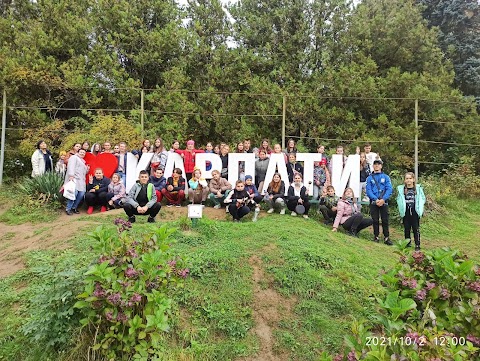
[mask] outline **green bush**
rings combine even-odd
[[[78,296],[81,300],[74,306],[83,310],[86,317],[80,322],[84,325],[91,325],[95,330],[93,350],[110,359],[134,359],[147,360],[161,352],[162,346],[161,341],[162,333],[169,330],[168,320],[172,310],[172,301],[168,294],[173,288],[183,284],[183,278],[187,277],[189,270],[183,267],[183,262],[172,254],[170,248],[172,241],[170,237],[175,230],[163,226],[159,228],[152,227],[140,235],[136,236],[128,231],[131,226],[129,222],[117,218],[118,232],[104,227],[99,227],[92,235],[96,242],[94,252],[99,255],[98,261],[86,272],[85,292]]]
[[[32,178],[27,178],[19,185],[19,189],[30,197],[39,200],[43,203],[51,204],[58,207],[63,200],[63,196],[59,191],[64,182],[64,177],[56,172],[47,172],[42,175]]]
[[[392,269],[382,274],[381,281],[387,292],[385,298],[377,299],[379,310],[376,323],[368,328],[363,322],[353,324],[353,336],[347,337],[348,355],[337,355],[335,359],[325,354],[323,360],[399,360],[403,359],[414,360],[475,360],[480,358],[480,308],[479,304],[480,284],[480,269],[473,262],[457,251],[445,248],[431,251],[410,253],[400,249],[400,262]]]

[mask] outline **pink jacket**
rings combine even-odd
[[[359,212],[356,202],[351,205],[343,199],[339,199],[337,206],[337,212],[335,220],[333,226],[333,228],[338,228],[341,224],[345,223],[346,220],[351,217],[353,213],[357,213]],[[352,213],[352,207],[353,205],[353,211]]]

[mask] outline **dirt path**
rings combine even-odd
[[[23,255],[28,251],[44,249],[65,249],[70,247],[69,240],[78,234],[80,230],[85,233],[93,230],[99,223],[103,217],[114,214],[125,219],[125,213],[121,210],[115,210],[103,213],[96,212],[87,219],[78,220],[82,216],[87,216],[84,209],[80,215],[67,216],[63,211],[57,219],[52,222],[43,224],[35,224],[29,223],[18,225],[8,225],[0,222],[0,278],[11,275],[25,267]],[[187,216],[187,207],[177,208],[173,207],[169,208],[162,206],[161,212],[158,218],[158,222],[174,220],[182,216]],[[204,217],[209,219],[220,220],[224,220],[227,216],[224,209],[214,209],[207,206],[204,210]]]
[[[254,255],[249,260],[249,264],[253,267],[254,296],[253,315],[255,326],[252,331],[260,340],[260,348],[257,355],[243,359],[243,361],[279,361],[288,360],[288,354],[278,354],[273,351],[275,343],[273,332],[278,325],[279,321],[289,316],[292,312],[293,307],[295,303],[295,299],[287,299],[279,294],[272,286],[273,280],[268,277],[265,273],[262,265],[262,261],[258,256]]]

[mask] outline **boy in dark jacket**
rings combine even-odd
[[[149,178],[147,170],[142,170],[139,175],[139,179],[130,190],[127,196],[126,202],[123,209],[129,218],[128,221],[133,224],[136,220],[135,215],[149,215],[148,220],[149,223],[154,223],[156,215],[160,212],[161,206],[158,202],[153,184],[149,183]]]
[[[228,204],[229,212],[233,217],[233,222],[239,222],[241,218],[250,212],[250,208],[248,207],[248,203],[252,202],[250,198],[250,194],[245,190],[245,186],[242,180],[238,180],[233,191],[229,193],[224,202],[231,205]]]
[[[382,222],[382,226],[384,237],[384,243],[388,245],[393,245],[389,238],[389,224],[388,201],[393,191],[390,177],[382,172],[383,162],[377,158],[373,163],[374,172],[368,176],[366,183],[366,193],[370,200],[370,214],[373,220],[374,240],[375,242],[379,242],[379,219],[381,216]]]
[[[157,198],[157,202],[161,202],[163,196],[161,192],[166,186],[166,179],[163,175],[164,173],[163,169],[159,168],[157,168],[154,175],[150,176],[149,181],[149,183],[151,183],[154,185],[155,191]]]
[[[337,212],[337,206],[339,198],[335,193],[335,190],[333,186],[327,186],[327,195],[321,197],[319,204],[319,210],[322,214],[325,220],[323,224],[332,224],[336,216]]]
[[[107,199],[108,186],[110,183],[110,179],[104,176],[102,168],[96,168],[94,176],[89,175],[89,182],[86,187],[85,202],[88,207],[87,213],[92,215],[95,205],[101,205],[101,212],[107,211]]]

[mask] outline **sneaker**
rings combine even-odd
[[[87,210],[87,214],[92,214],[94,209],[93,206],[89,206]]]
[[[408,241],[407,245],[405,246],[407,247],[411,247],[411,242],[412,244],[411,239],[407,239]]]
[[[173,205],[174,204],[168,203],[167,202],[167,207],[172,207]]]
[[[385,237],[384,241],[384,245],[385,244],[389,246],[393,245],[393,242],[388,238],[390,237]]]
[[[309,219],[309,216],[305,214],[303,216],[304,219]]]
[[[274,212],[274,210],[275,209],[271,208],[266,212],[270,214]]]
[[[136,219],[136,217],[134,216],[132,216],[128,218],[128,222],[133,223],[135,223]]]
[[[233,219],[233,222],[240,222],[240,220],[238,219]]]
[[[229,209],[227,205],[226,209],[226,213],[229,213]]]
[[[416,252],[420,251],[420,245],[415,245],[415,250]]]
[[[373,240],[373,242],[379,243],[379,237],[377,236],[375,236]]]
[[[73,213],[72,210],[66,210],[66,214],[70,216],[74,214]]]
[[[147,220],[148,223],[155,223],[156,221],[154,220],[156,219],[149,216]]]
[[[176,208],[180,208],[181,206],[181,204],[176,204],[175,206]]]
[[[325,226],[326,225],[329,225],[334,223],[332,219],[328,219],[323,222]]]
[[[254,212],[258,214],[260,212],[260,208],[258,207],[256,207]]]
[[[106,212],[107,211],[107,207],[106,206],[102,206],[101,208],[101,212]]]
[[[216,204],[216,206],[215,204],[213,208],[216,209],[220,209],[221,207],[221,205],[220,204]]]
[[[291,212],[291,216],[297,216],[296,212]]]
[[[284,215],[285,213],[285,209],[281,209],[280,214],[280,215]]]
[[[77,210],[79,209],[72,209],[72,212],[76,214],[80,214],[81,213]]]
[[[356,232],[352,231],[348,232],[348,235],[355,238],[359,238],[358,234]]]

